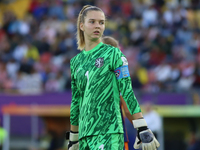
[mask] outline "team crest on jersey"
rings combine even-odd
[[[103,66],[104,62],[104,58],[99,57],[101,58],[97,58],[95,62],[95,66],[99,68]]]

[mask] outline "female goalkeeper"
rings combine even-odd
[[[159,143],[154,136],[150,129],[148,129],[146,122],[142,115],[140,107],[134,94],[132,89],[131,80],[129,73],[127,60],[124,54],[119,49],[101,42],[103,33],[105,29],[105,14],[101,9],[95,6],[86,5],[82,9],[79,14],[77,22],[77,39],[78,49],[82,51],[71,60],[70,63],[71,71],[72,97],[70,117],[71,128],[69,142],[69,150],[123,150],[124,146],[124,141],[123,128],[120,107],[119,91],[120,91],[133,118],[133,125],[138,131],[134,146],[137,150],[142,145],[143,150],[154,150],[159,147]]]

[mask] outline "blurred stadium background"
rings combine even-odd
[[[154,111],[160,115],[161,126],[158,131],[158,138],[162,145],[158,150],[200,150],[200,82],[200,0],[194,0],[93,0],[0,0],[0,106],[1,126],[6,130],[7,134],[2,150],[66,150],[66,143],[64,136],[65,131],[69,129],[69,109],[71,99],[70,82],[70,72],[69,63],[70,59],[78,53],[75,37],[77,15],[83,5],[88,4],[95,5],[101,8],[105,13],[107,17],[106,29],[104,35],[112,36],[119,40],[121,49],[128,59],[133,88],[136,96],[145,115],[146,109],[145,104],[151,104]],[[133,150],[132,146],[134,142],[135,131],[129,121],[126,118],[126,124],[129,136],[129,144],[130,150]],[[0,146],[1,142],[2,133],[0,133]]]

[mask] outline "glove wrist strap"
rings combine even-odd
[[[138,119],[136,120],[132,120],[134,128],[147,127],[147,123],[146,123],[145,119]]]
[[[69,140],[73,142],[74,141],[78,141],[79,139],[78,132],[70,132],[70,139]]]

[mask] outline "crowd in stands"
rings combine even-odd
[[[133,88],[151,92],[163,91],[183,91],[192,88],[200,88],[200,2],[197,0],[176,0],[172,1],[156,0],[125,0],[121,1],[117,0],[80,0],[32,0],[29,7],[23,19],[19,19],[12,10],[7,10],[3,12],[3,18],[0,27],[0,88],[1,92],[8,92],[26,94],[37,94],[43,92],[61,92],[70,89],[70,59],[78,53],[76,42],[76,20],[79,12],[83,5],[88,4],[95,5],[101,8],[105,12],[107,19],[106,28],[104,35],[112,36],[119,41],[122,52],[126,55],[129,62],[129,69],[132,80],[132,84]]]

